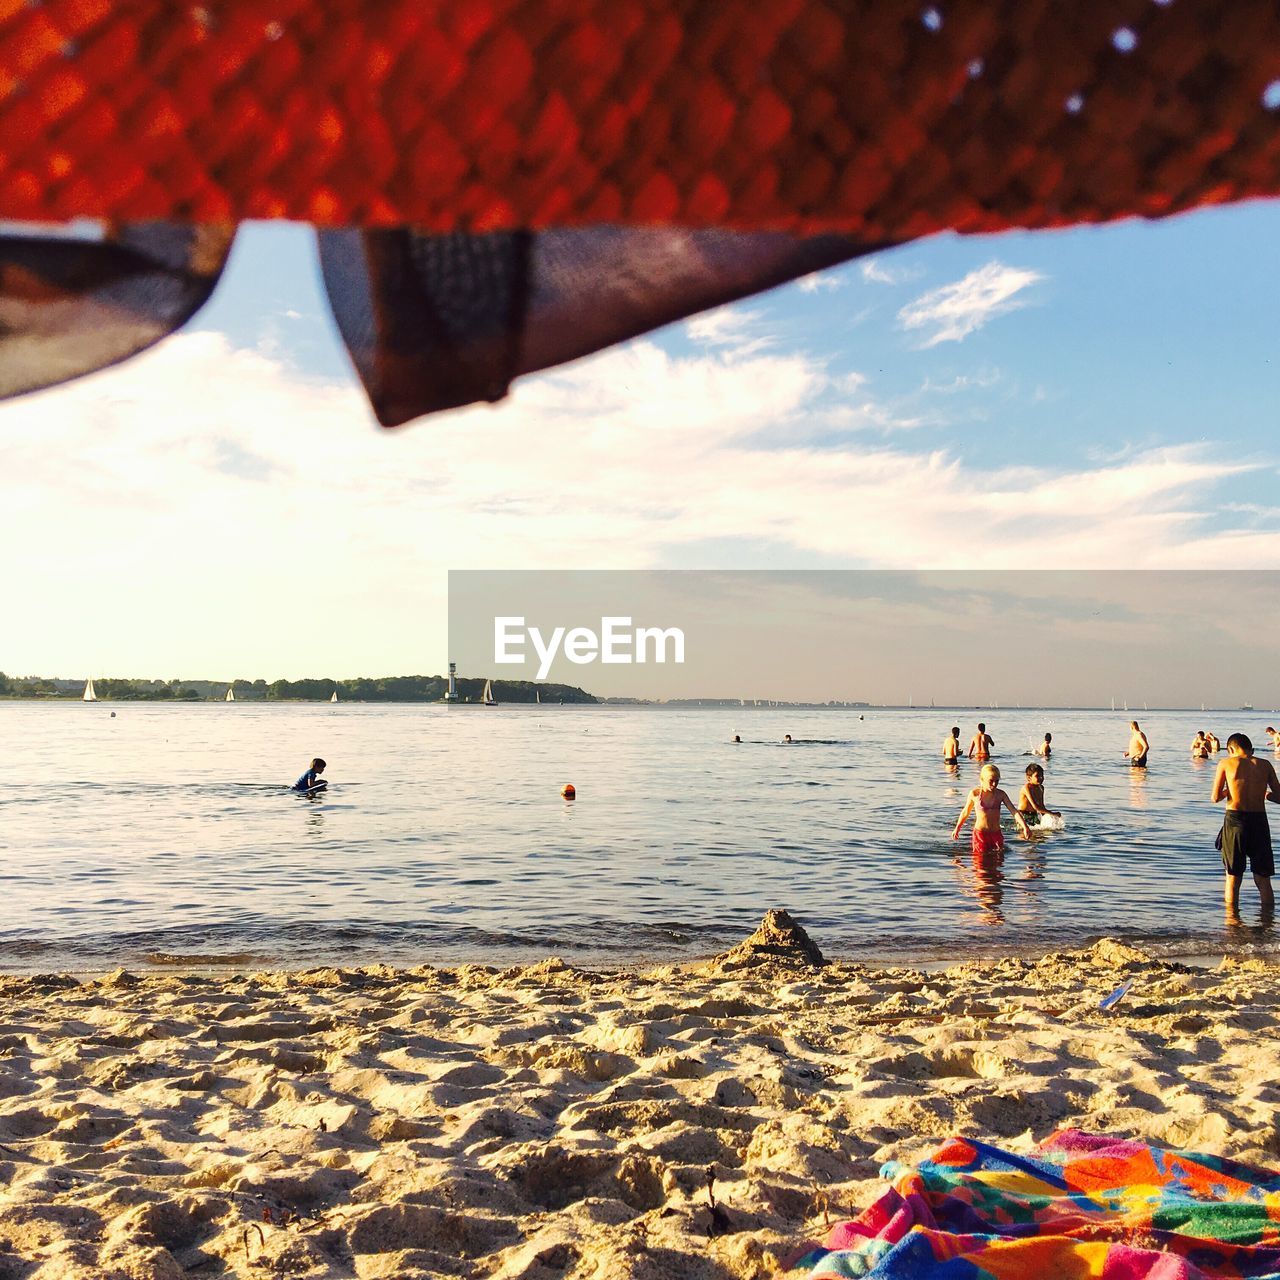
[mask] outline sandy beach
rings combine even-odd
[[[1034,960],[969,963],[929,973],[826,962],[789,919],[771,915],[753,937],[711,962],[640,972],[587,972],[553,960],[519,969],[318,970],[294,973],[10,977],[0,982],[0,1276],[7,1280],[205,1276],[607,1278],[718,1280],[773,1275],[832,1219],[850,1216],[878,1194],[881,1161],[917,1158],[950,1133],[993,1139],[1020,1151],[1064,1124],[1273,1163],[1279,1151],[1280,969],[1252,959],[1205,968],[1158,962],[1114,941]],[[1099,999],[1130,978],[1134,987],[1113,1013],[1098,1010]]]

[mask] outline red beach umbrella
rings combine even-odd
[[[241,219],[297,219],[319,228],[321,266],[337,320],[381,422],[391,426],[427,412],[504,395],[513,378],[854,256],[947,229],[973,233],[1151,216],[1280,192],[1280,8],[1271,0],[979,0],[921,5],[905,0],[420,0],[0,0],[0,219],[35,221],[96,220],[99,233],[59,240],[18,231],[0,241],[0,396],[45,387],[125,358],[180,326],[209,296]]]

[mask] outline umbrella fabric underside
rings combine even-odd
[[[0,250],[0,395],[52,384],[142,349],[187,318],[211,290],[236,221],[287,217],[318,225],[325,281],[357,368],[384,423],[504,394],[512,378],[870,250],[947,229],[975,232],[1173,213],[1196,206],[1280,193],[1280,9],[1272,1],[1012,0],[925,5],[899,0],[776,0],[770,5],[692,0],[240,0],[190,5],[158,0],[0,0],[0,218],[43,221],[89,218],[108,224],[104,243],[40,245],[27,235]]]

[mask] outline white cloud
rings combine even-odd
[[[831,291],[844,287],[847,281],[841,276],[833,272],[815,272],[799,278],[796,282],[801,291],[807,293],[816,293],[820,291]]]
[[[805,354],[711,352],[677,359],[644,340],[523,383],[507,402],[450,413],[392,433],[376,429],[355,386],[303,377],[275,355],[233,348],[221,334],[184,333],[137,360],[70,386],[0,406],[6,465],[0,477],[0,543],[10,549],[5,576],[9,609],[0,655],[4,670],[263,676],[438,671],[445,661],[444,594],[448,568],[639,568],[682,561],[732,565],[735,541],[774,544],[780,561],[894,567],[1112,567],[1119,555],[1132,567],[1269,567],[1280,557],[1280,531],[1211,520],[1213,487],[1250,468],[1190,446],[1140,451],[1106,465],[1061,471],[965,462],[946,449],[911,450],[864,433],[895,419],[856,379],[842,382]],[[834,445],[814,430],[845,409],[858,436]]]
[[[896,285],[918,279],[921,273],[918,268],[909,268],[902,266],[887,266],[877,256],[861,261],[861,275],[866,282]]]
[[[755,331],[763,313],[758,310],[741,309],[730,306],[722,306],[695,316],[686,322],[686,332],[692,341],[708,346],[741,348],[749,344],[757,351],[762,340]]]
[[[927,377],[921,387],[922,392],[950,394],[972,390],[984,390],[996,385],[1001,381],[1001,375],[998,369],[981,369],[974,373],[957,375],[947,382],[935,382],[932,377]]]
[[[1046,277],[1034,270],[1010,267],[994,261],[971,272],[962,279],[929,292],[904,306],[898,313],[901,326],[908,330],[931,329],[921,346],[928,348],[944,341],[960,341],[986,324],[989,320],[1025,305],[1016,295]]]

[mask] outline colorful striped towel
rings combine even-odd
[[[1020,1156],[978,1141],[953,1139],[917,1167],[888,1163],[882,1172],[894,1186],[859,1217],[831,1228],[824,1246],[812,1248],[792,1265],[811,1280],[835,1277],[873,1277],[877,1280],[1085,1280],[1198,1280],[1202,1277],[1280,1278],[1280,1174],[1211,1155],[1167,1150],[1141,1142],[1065,1129],[1052,1135],[1031,1156]]]

